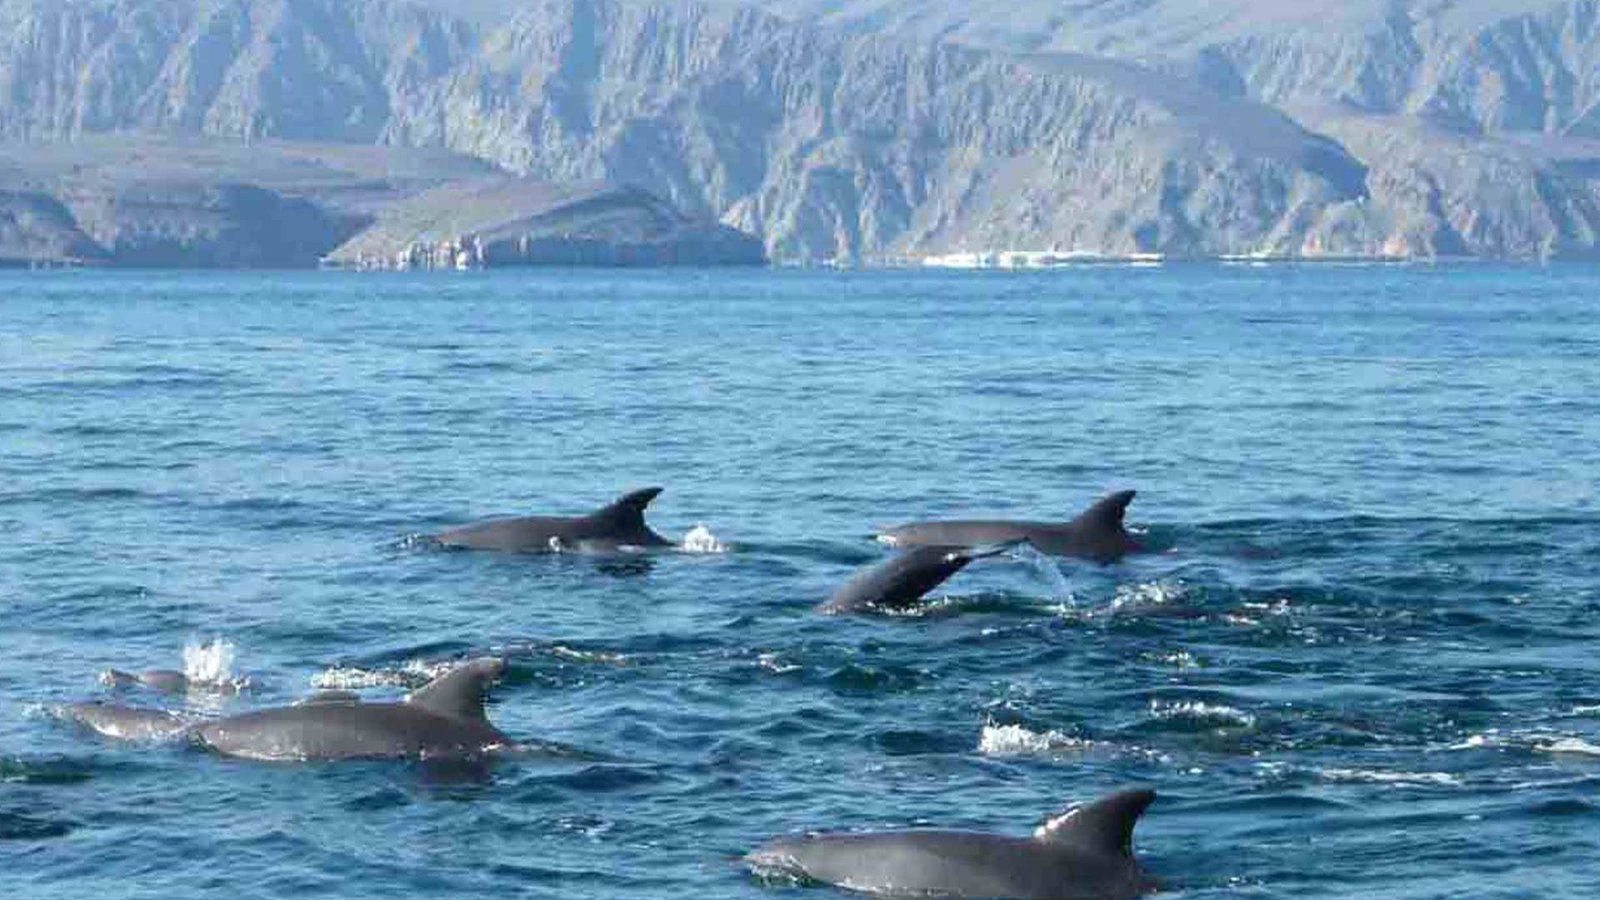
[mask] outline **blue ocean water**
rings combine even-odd
[[[928,825],[1023,833],[1069,803],[1138,784],[1161,794],[1136,834],[1142,859],[1182,897],[1592,897],[1600,893],[1600,497],[1600,269],[1167,266],[1044,273],[590,272],[430,276],[103,274],[0,275],[0,845],[0,897],[829,897],[832,889],[762,884],[736,860],[768,836],[809,829]],[[221,646],[229,674],[251,681],[239,697],[122,695],[201,716],[291,702],[323,684],[392,698],[450,661],[487,652],[511,659],[489,714],[509,734],[571,743],[605,759],[502,762],[483,778],[451,778],[403,764],[259,765],[174,746],[120,746],[71,728],[51,714],[60,704],[114,695],[95,681],[103,668],[181,667],[194,645]],[[1105,491],[1138,488],[1130,517],[1162,551],[1108,566],[1023,556],[975,566],[945,584],[925,615],[829,619],[810,610],[855,568],[882,557],[872,529],[910,519],[975,514],[1066,519]],[[649,520],[671,537],[703,525],[725,548],[636,558],[514,557],[432,550],[418,536],[492,514],[584,512],[633,487],[664,485]]]

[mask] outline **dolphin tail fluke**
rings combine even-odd
[[[406,699],[407,703],[439,714],[461,719],[486,720],[483,701],[489,687],[503,673],[506,666],[504,660],[492,657],[471,660],[460,665],[408,695]]]
[[[1075,522],[1088,527],[1110,531],[1122,531],[1126,509],[1135,497],[1137,492],[1133,490],[1124,490],[1109,495],[1099,500],[1078,516]]]
[[[1109,854],[1131,855],[1133,831],[1139,819],[1157,796],[1152,790],[1131,790],[1113,794],[1089,804],[1077,807],[1060,816],[1048,820],[1035,831],[1035,839],[1043,841],[1071,845]]]

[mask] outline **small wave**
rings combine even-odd
[[[32,503],[64,504],[146,499],[155,496],[133,488],[119,487],[59,487],[0,493],[0,505]]]
[[[1373,770],[1342,768],[1327,768],[1318,770],[1319,776],[1326,780],[1337,782],[1412,785],[1460,786],[1464,782],[1457,776],[1442,772],[1410,772]]]
[[[1181,581],[1156,581],[1127,585],[1119,585],[1110,603],[1098,614],[1106,616],[1128,616],[1181,614],[1189,609],[1191,592],[1187,585]]]
[[[1252,728],[1256,723],[1256,716],[1227,705],[1206,703],[1201,701],[1167,702],[1152,699],[1149,710],[1156,720],[1168,722],[1180,722],[1199,726],[1229,728]]]
[[[28,784],[61,785],[78,784],[94,779],[93,767],[86,762],[65,758],[29,759],[14,757],[0,757],[0,784]],[[31,717],[56,717],[54,708],[32,703],[24,712]]]
[[[761,653],[757,659],[758,666],[763,670],[775,674],[783,675],[797,672],[803,669],[801,665],[784,661],[775,653]]]
[[[1075,737],[1053,729],[1038,733],[1019,725],[998,725],[991,722],[985,725],[980,735],[977,749],[980,754],[1005,756],[1048,754],[1064,752],[1079,752],[1089,750],[1094,746],[1094,742],[1087,739]]]
[[[1145,654],[1146,659],[1163,665],[1170,666],[1180,671],[1203,668],[1203,664],[1192,654],[1184,649],[1170,652]]]
[[[633,664],[633,657],[624,653],[601,650],[587,650],[565,644],[542,641],[514,641],[509,643],[492,645],[485,651],[486,655],[510,659],[535,659],[546,657],[569,662],[602,664],[621,667]]]
[[[1545,734],[1507,735],[1494,729],[1484,733],[1472,735],[1464,740],[1448,746],[1449,750],[1510,749],[1519,749],[1554,755],[1594,757],[1600,757],[1600,746],[1584,738],[1571,735]]]
[[[313,676],[310,680],[312,687],[321,690],[350,691],[378,687],[399,687],[409,689],[418,687],[446,673],[457,664],[453,661],[436,661],[410,660],[397,668],[385,669],[369,669],[357,666],[333,666]]]
[[[0,841],[16,841],[39,840],[66,836],[79,827],[79,823],[65,820],[47,819],[20,813],[0,811]]]
[[[1562,737],[1538,742],[1534,744],[1534,749],[1540,752],[1561,755],[1575,755],[1595,757],[1600,757],[1600,746],[1583,739],[1575,737]]]
[[[1479,749],[1503,746],[1503,739],[1495,732],[1472,735],[1462,741],[1449,745],[1446,749],[1455,750]]]
[[[559,644],[555,644],[547,648],[548,654],[560,659],[578,662],[595,663],[600,663],[612,665],[626,665],[630,659],[624,654],[614,653],[603,651],[586,651]]]
[[[915,690],[928,680],[927,672],[912,667],[891,665],[882,667],[875,667],[846,663],[826,675],[826,682],[832,689],[844,693],[854,694],[895,693]]]
[[[689,553],[718,554],[725,553],[729,550],[728,545],[723,542],[704,524],[700,523],[685,534],[680,544],[680,549]]]

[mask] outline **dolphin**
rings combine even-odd
[[[976,559],[1000,555],[1023,542],[1012,541],[985,547],[919,546],[895,555],[876,565],[860,571],[839,587],[827,601],[818,607],[818,611],[831,614],[854,612],[868,608],[903,609],[912,606],[924,595]]]
[[[1028,838],[973,832],[915,830],[873,833],[827,833],[775,839],[745,856],[746,865],[758,873],[776,872],[869,893],[970,898],[1011,898],[1015,900],[1129,900],[1160,888],[1158,882],[1141,869],[1132,852],[1132,832],[1141,815],[1156,797],[1151,790],[1119,792],[1046,821]]]
[[[185,720],[166,710],[124,706],[99,702],[70,704],[61,711],[64,718],[106,737],[130,741],[157,741],[175,738],[185,733],[190,726]]]
[[[612,552],[622,549],[672,546],[671,542],[652,531],[644,521],[644,509],[663,491],[658,486],[634,491],[585,516],[569,517],[540,516],[506,518],[483,521],[448,530],[436,536],[437,543],[449,547],[529,553],[562,552]]]
[[[99,674],[99,681],[106,686],[121,688],[144,686],[160,692],[176,694],[188,692],[192,683],[185,673],[172,670],[157,669],[133,673],[115,669],[108,669]]]
[[[348,696],[325,697],[308,704],[259,710],[200,724],[192,730],[198,744],[224,755],[261,761],[289,761],[406,758],[411,759],[474,758],[493,750],[515,746],[514,741],[487,721],[483,704],[485,691],[506,669],[503,659],[487,658],[465,662],[397,702],[366,703]]]
[[[493,751],[519,746],[486,719],[483,702],[488,686],[504,672],[505,662],[494,657],[465,662],[397,702],[363,702],[348,692],[324,692],[299,705],[271,708],[189,725],[168,712],[103,704],[79,704],[66,710],[72,718],[103,735],[116,738],[147,738],[186,735],[198,745],[226,756],[265,761],[325,761],[355,759],[467,760],[480,758]]]
[[[1026,540],[1042,553],[1054,556],[1080,557],[1103,563],[1114,562],[1128,554],[1146,549],[1126,531],[1123,522],[1126,509],[1136,495],[1136,491],[1126,490],[1105,496],[1069,522],[1055,523],[1006,520],[962,520],[913,522],[888,529],[877,537],[882,543],[901,548],[934,545],[970,546],[1008,541]]]

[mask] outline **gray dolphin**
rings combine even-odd
[[[228,681],[196,680],[177,670],[155,669],[133,673],[115,669],[108,669],[100,673],[98,681],[109,687],[124,688],[143,687],[169,694],[202,693],[232,695],[250,688],[252,680],[245,678]]]
[[[125,706],[100,702],[71,704],[61,711],[65,718],[106,737],[131,741],[157,741],[175,738],[189,730],[189,723],[172,713],[165,710]]]
[[[1136,495],[1136,491],[1126,490],[1107,495],[1069,522],[1057,523],[1006,520],[961,520],[914,522],[888,529],[879,535],[879,540],[894,547],[913,547],[925,545],[945,545],[968,546],[1010,541],[1025,540],[1046,555],[1081,557],[1104,563],[1113,562],[1128,554],[1142,551],[1144,547],[1125,530],[1123,522],[1126,509]]]
[[[868,608],[901,609],[912,606],[924,595],[976,559],[1000,555],[1023,542],[1013,541],[986,547],[919,546],[895,555],[880,563],[855,574],[835,591],[829,600],[819,606],[817,611],[833,614],[853,612]]]
[[[398,702],[367,703],[345,697],[321,699],[313,703],[255,711],[201,724],[192,729],[197,742],[224,755],[263,761],[291,761],[392,758],[426,759],[479,757],[492,750],[514,746],[515,742],[487,721],[482,700],[488,688],[504,671],[505,662],[493,657],[463,663]]]
[[[294,761],[395,758],[416,759],[476,759],[494,750],[516,747],[515,742],[487,721],[482,701],[487,690],[506,668],[501,659],[487,658],[465,662],[419,689],[400,702],[365,703],[345,692],[318,695],[305,704],[261,710],[191,725],[164,711],[100,704],[79,704],[66,710],[73,719],[104,735],[117,738],[148,738],[187,735],[200,745],[227,756],[266,761]]]
[[[543,516],[494,519],[447,530],[435,538],[440,544],[450,547],[530,553],[561,552],[611,552],[630,547],[664,547],[673,544],[651,530],[644,521],[644,509],[663,491],[658,486],[630,492],[609,505],[584,516],[568,517]]]
[[[184,672],[159,669],[133,673],[115,669],[107,669],[100,674],[99,681],[108,687],[127,687],[142,686],[166,693],[186,693],[192,684]]]
[[[1016,900],[1127,900],[1158,889],[1159,884],[1140,867],[1132,852],[1132,832],[1139,818],[1156,796],[1151,790],[1136,790],[1114,794],[1043,823],[1030,839],[975,832],[928,831],[817,834],[776,839],[745,856],[746,865],[758,872],[780,872],[869,893],[970,898],[1012,898]]]

